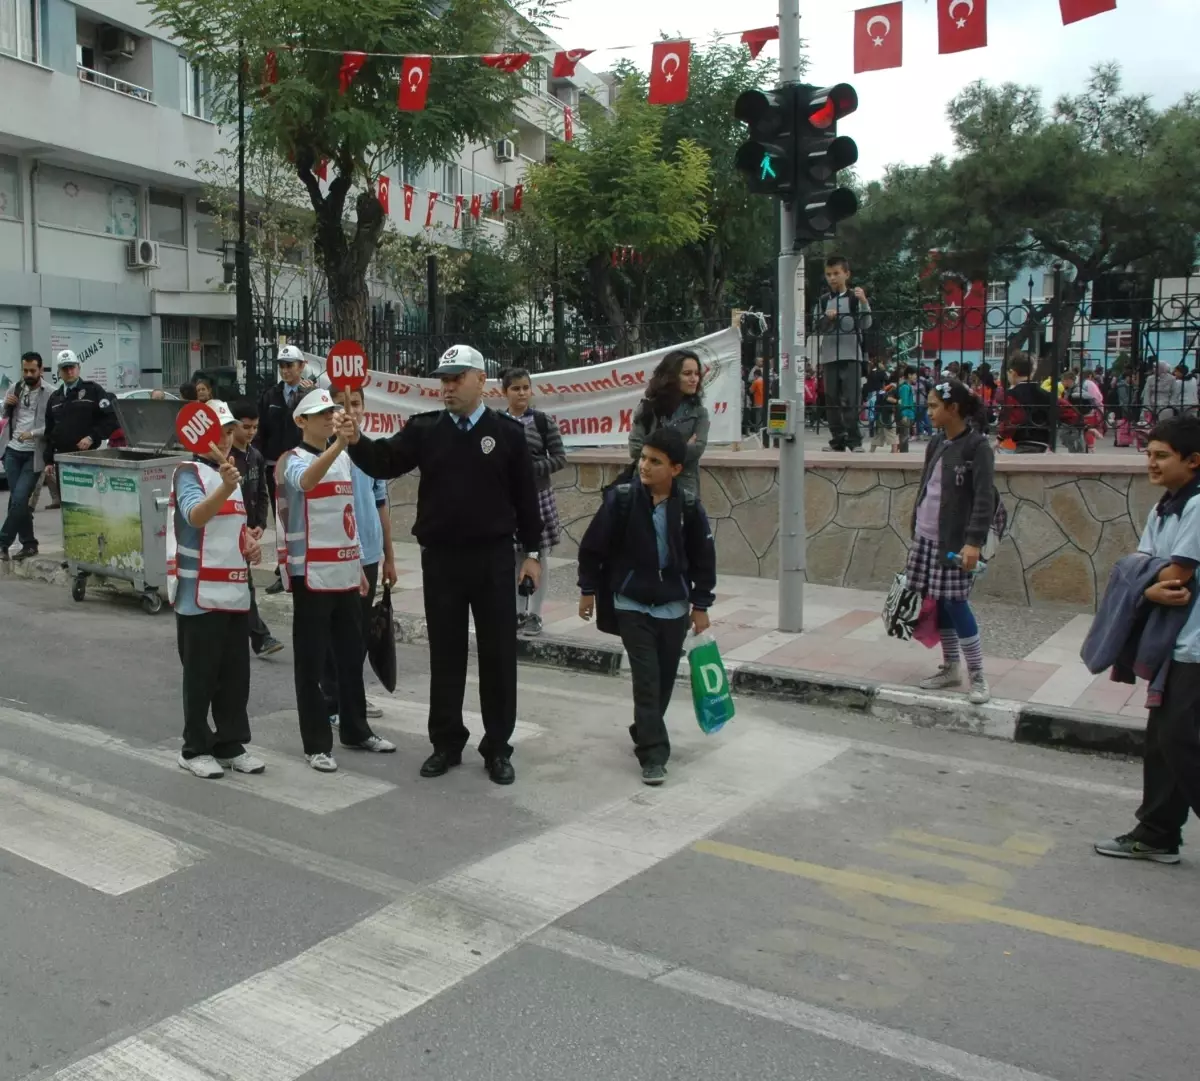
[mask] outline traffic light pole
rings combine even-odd
[[[803,266],[801,253],[795,252],[795,210],[784,203],[780,208],[780,251],[778,263],[778,336],[780,397],[791,403],[793,434],[781,439],[779,457],[780,518],[778,548],[779,556],[778,630],[788,632],[803,631],[803,592],[806,552],[804,501],[805,463],[802,370],[806,320],[803,274],[796,271]],[[801,79],[799,15],[799,0],[779,0],[780,56],[780,83],[797,84]]]

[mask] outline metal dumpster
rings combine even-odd
[[[165,541],[170,487],[175,467],[190,456],[179,446],[175,432],[175,417],[183,402],[177,400],[115,399],[113,405],[129,446],[57,454],[55,460],[60,489],[65,557],[72,579],[71,595],[76,602],[84,599],[88,579],[130,581],[147,613],[155,614],[163,607],[166,581]]]

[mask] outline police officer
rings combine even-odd
[[[56,355],[60,383],[48,399],[45,430],[47,475],[51,478],[55,454],[95,449],[116,430],[117,422],[109,395],[98,383],[81,379],[78,356],[71,349],[64,349]]]
[[[488,409],[483,400],[486,378],[484,359],[476,349],[460,345],[445,351],[434,374],[441,380],[445,410],[413,415],[398,434],[387,440],[364,439],[350,416],[340,422],[352,461],[368,476],[389,479],[420,469],[415,535],[421,546],[424,596],[431,663],[429,729],[433,752],[421,767],[422,777],[438,777],[460,763],[469,735],[462,716],[468,654],[468,617],[473,614],[478,647],[481,710],[485,732],[479,748],[492,782],[506,786],[515,780],[510,742],[516,719],[517,689],[516,596],[512,588],[512,548],[514,535],[526,554],[520,573],[536,586],[541,576],[538,547],[542,529],[534,472],[523,425],[504,414]]]

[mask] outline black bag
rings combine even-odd
[[[380,682],[389,693],[394,692],[397,681],[397,666],[393,611],[389,587],[386,583],[383,588],[382,597],[372,610],[369,625],[365,630],[367,638],[367,654],[370,665]]]

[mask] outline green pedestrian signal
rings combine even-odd
[[[760,171],[760,180],[765,181],[769,179],[776,179],[776,173],[772,163],[770,153],[763,155]]]
[[[794,189],[796,166],[794,89],[785,87],[768,90],[753,90],[744,92],[738,97],[734,111],[735,118],[748,126],[748,139],[739,147],[735,156],[735,166],[744,176],[748,190],[756,194],[775,196],[789,202]]]

